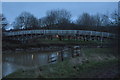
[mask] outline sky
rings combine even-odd
[[[74,20],[80,15],[84,12],[86,12],[92,15],[93,14],[99,13],[102,14],[106,14],[110,15],[115,9],[116,11],[118,7],[118,3],[116,2],[2,2],[2,12],[9,22],[12,23],[18,15],[20,15],[21,12],[26,11],[32,13],[35,17],[40,18],[45,16],[47,11],[49,10],[58,9],[65,9],[71,12],[72,16],[73,21]]]

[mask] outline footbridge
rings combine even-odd
[[[107,39],[114,39],[116,35],[112,33],[104,32],[93,31],[81,30],[19,30],[15,31],[7,31],[2,33],[3,35],[3,37],[10,38],[16,40],[23,40],[21,41],[35,38],[40,38],[40,39],[44,38],[47,39],[58,38],[62,37],[63,38],[76,39],[91,40],[99,40],[104,39],[102,40]]]

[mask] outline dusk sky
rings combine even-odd
[[[26,11],[32,13],[35,17],[40,18],[45,16],[47,11],[49,10],[58,9],[66,9],[71,12],[72,16],[72,18],[73,20],[77,18],[78,16],[84,12],[87,12],[91,14],[97,14],[95,13],[105,14],[109,13],[109,15],[115,10],[117,10],[118,4],[117,2],[3,2],[2,5],[2,12],[9,22],[13,22],[15,19],[21,12]]]

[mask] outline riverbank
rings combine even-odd
[[[60,46],[58,47],[71,46],[75,45],[86,46],[91,47],[98,46],[103,47],[101,46],[108,47],[112,47],[117,45],[113,42],[115,41],[108,41],[110,40],[103,41],[101,44],[101,41],[89,40],[90,41],[76,40],[66,40],[68,39],[62,40],[61,41],[57,39],[50,40],[48,39],[35,39],[33,40],[29,40],[29,41],[25,43],[21,43],[17,41],[8,41],[4,40],[2,43],[2,50],[6,51],[7,50],[11,50],[22,49],[26,50],[24,49],[35,48],[47,47],[54,46]]]
[[[118,61],[119,61],[117,57],[116,56],[111,53],[113,53],[112,50],[103,48],[83,48],[85,49],[81,49],[81,53],[84,53],[80,55],[83,55],[78,57],[68,59],[63,61],[64,62],[60,62],[53,64],[51,64],[47,65],[32,69],[28,70],[19,70],[5,77],[8,78],[111,78],[118,77],[119,73],[118,68]]]

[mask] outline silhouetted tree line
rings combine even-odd
[[[71,12],[68,11],[64,9],[57,9],[53,10],[47,11],[46,16],[39,19],[37,18],[32,14],[28,12],[23,12],[17,17],[16,18],[14,22],[13,21],[12,25],[14,29],[14,30],[25,29],[60,29],[64,30],[67,29],[71,29],[75,30],[75,29],[79,30],[83,29],[81,30],[91,30],[102,31],[113,32],[117,30],[120,23],[120,19],[117,11],[115,11],[111,14],[111,18],[107,15],[103,14],[105,15],[98,14],[94,15],[87,14],[89,13],[84,13],[77,18],[76,21],[73,22],[71,18],[72,17]],[[6,21],[6,19],[2,14],[0,17],[2,22],[4,22],[5,19]],[[5,26],[9,25],[8,24],[7,22],[6,24],[2,24],[2,29],[5,30]],[[117,27],[112,27],[115,26]]]
[[[2,28],[2,32],[3,31],[7,30],[5,29],[8,24],[8,22],[6,18],[5,18],[3,14],[0,14],[0,28]]]

